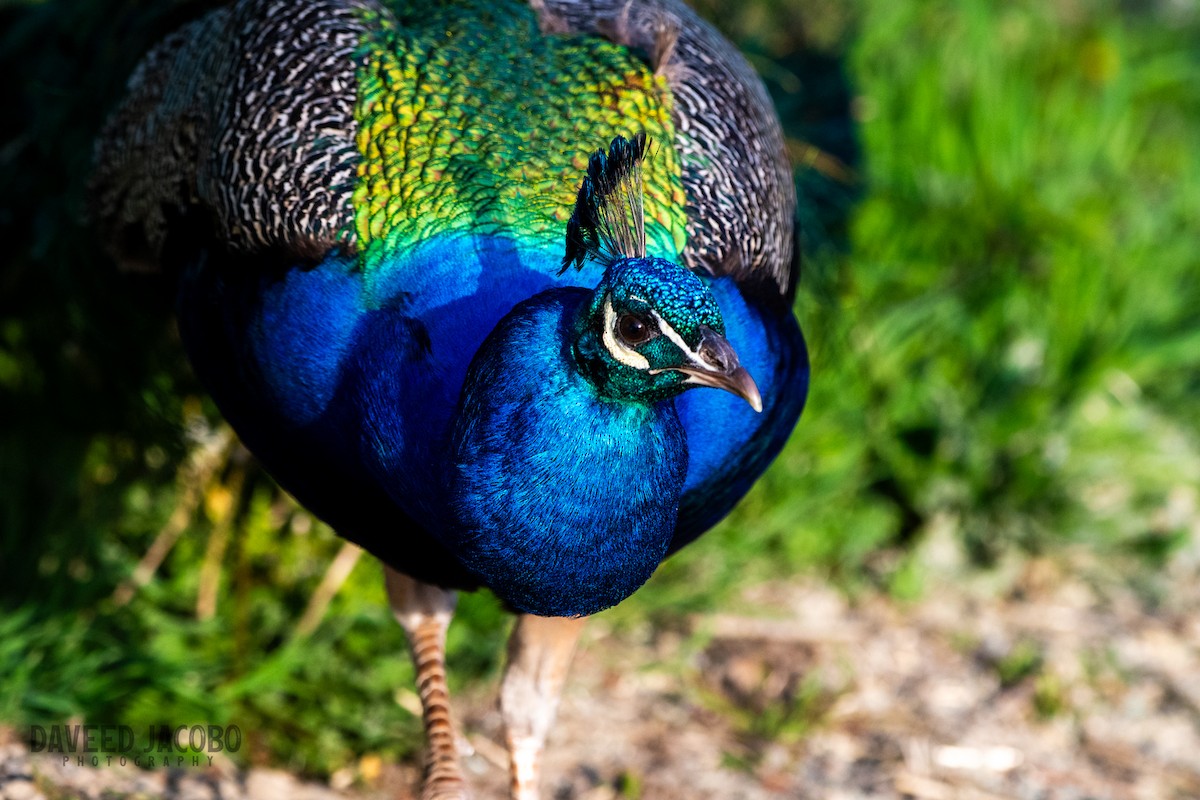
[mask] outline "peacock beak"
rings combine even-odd
[[[727,390],[747,401],[756,412],[763,411],[762,398],[755,382],[746,369],[740,365],[738,357],[732,346],[723,336],[708,328],[703,328],[700,342],[695,352],[706,366],[684,366],[675,368],[688,376],[687,384],[705,386]]]

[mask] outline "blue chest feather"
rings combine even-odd
[[[449,491],[455,523],[450,544],[466,565],[493,583],[504,583],[507,601],[521,609],[560,617],[589,614],[620,602],[648,578],[666,553],[673,531],[687,463],[687,449],[683,429],[671,401],[650,405],[602,398],[574,365],[569,347],[574,319],[591,294],[582,290],[555,290],[517,306],[489,338],[473,363],[454,431]]]

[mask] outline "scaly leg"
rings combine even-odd
[[[468,800],[469,794],[460,768],[455,733],[451,720],[445,665],[445,641],[447,629],[455,607],[456,593],[423,583],[395,571],[385,565],[385,577],[389,599],[394,615],[407,634],[416,670],[416,681],[422,706],[427,748],[424,779],[421,800]]]
[[[540,617],[524,614],[519,617],[509,641],[508,660],[501,689],[501,708],[506,730],[506,741],[511,761],[511,800],[539,800],[539,761],[546,737],[555,716],[562,688],[585,618]]]

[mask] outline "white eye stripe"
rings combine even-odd
[[[604,329],[602,341],[605,347],[613,358],[624,365],[641,370],[646,370],[650,367],[648,360],[641,354],[627,347],[620,342],[615,335],[616,317],[610,298],[606,297],[604,307]]]
[[[662,335],[664,335],[682,351],[687,354],[691,362],[701,368],[708,369],[712,366],[708,364],[700,357],[699,353],[691,349],[677,332],[655,311],[651,308],[650,312],[657,324]]]

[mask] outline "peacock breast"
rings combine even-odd
[[[575,289],[552,289],[516,306],[496,327],[472,362],[453,425],[448,482],[451,520],[445,544],[500,597],[519,610],[546,616],[575,616],[593,613],[619,603],[649,578],[666,553],[675,527],[680,494],[687,469],[687,444],[672,400],[652,404],[604,398],[576,367],[571,349],[577,315],[592,293]]]

